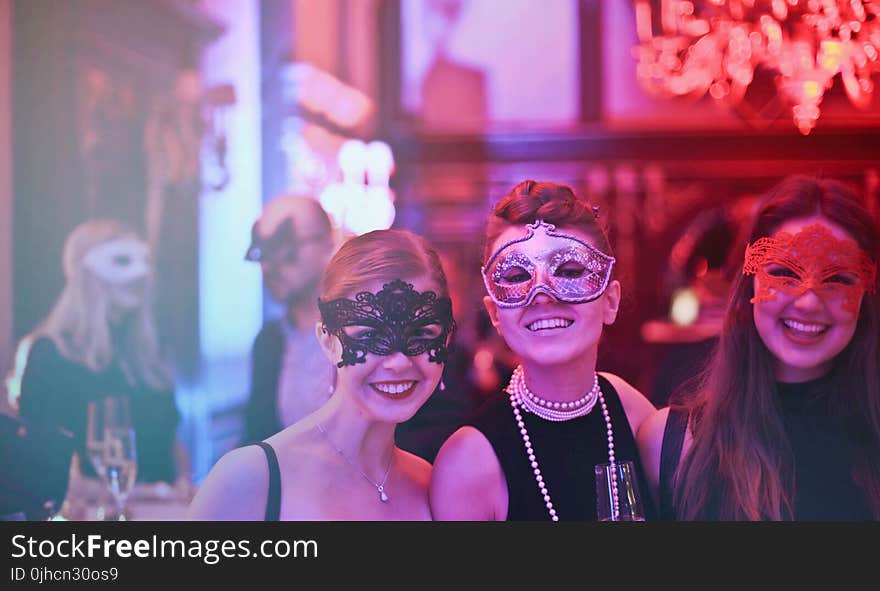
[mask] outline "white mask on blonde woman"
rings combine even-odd
[[[84,265],[105,283],[116,285],[123,285],[147,277],[150,271],[150,259],[148,246],[141,241],[131,238],[120,238],[103,243],[89,250],[84,257]]]

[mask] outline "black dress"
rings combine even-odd
[[[853,480],[854,457],[856,453],[848,431],[843,424],[832,415],[829,406],[829,377],[799,384],[789,383],[777,384],[785,429],[794,453],[795,467],[795,520],[825,520],[838,521],[871,520],[872,516],[865,493]]]
[[[597,517],[594,465],[608,462],[607,428],[601,409],[598,404],[590,413],[582,417],[560,422],[548,421],[527,412],[521,412],[543,479],[560,520],[596,521]],[[504,393],[493,397],[483,405],[469,424],[482,432],[491,443],[505,476],[508,490],[508,521],[532,521],[549,520],[550,516],[526,453],[523,441],[511,407],[508,395]],[[637,483],[647,519],[655,519],[655,512],[650,500],[643,470],[633,435],[616,391],[606,379],[600,376],[599,383],[608,408],[614,435],[616,461],[633,460],[638,476]]]
[[[172,392],[157,392],[146,387],[130,385],[118,365],[113,364],[102,372],[96,373],[62,356],[52,340],[38,337],[31,347],[22,380],[19,405],[21,417],[30,420],[59,426],[73,432],[82,471],[91,477],[95,474],[86,454],[85,445],[88,401],[107,395],[124,395],[130,398],[132,422],[135,430],[138,465],[137,480],[147,482],[162,481],[173,482],[175,478],[173,451],[179,414]]]
[[[865,491],[854,482],[853,473],[856,452],[849,431],[840,419],[834,416],[830,406],[831,382],[834,378],[830,374],[818,379],[801,383],[777,383],[778,407],[793,455],[795,486],[793,519],[800,521],[858,521],[873,520]],[[660,494],[664,518],[673,519],[671,479],[680,457],[675,448],[679,448],[687,422],[685,413],[678,412],[674,420],[671,412],[663,442]],[[703,520],[719,520],[719,501],[722,490],[713,490]]]

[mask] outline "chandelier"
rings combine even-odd
[[[865,0],[634,0],[639,45],[633,49],[638,62],[637,75],[644,88],[656,95],[701,97],[708,92],[714,99],[736,105],[741,101],[759,68],[774,72],[777,94],[792,110],[793,121],[802,134],[807,135],[816,125],[823,96],[839,74],[848,99],[861,110],[870,107],[874,85],[871,76],[880,70],[880,2]],[[654,34],[656,27],[663,32]]]

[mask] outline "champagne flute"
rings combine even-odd
[[[635,469],[632,461],[620,461],[613,464],[596,464],[595,469],[595,476],[597,507],[597,520],[602,521],[646,521],[639,491]]]
[[[126,521],[128,517],[125,512],[125,505],[128,497],[135,484],[137,472],[137,459],[135,433],[131,423],[128,398],[107,397],[104,402],[105,420],[104,444],[102,458],[105,475],[105,481],[116,503],[117,512],[115,518],[120,521]]]
[[[104,461],[106,422],[105,397],[89,401],[87,408],[86,443],[86,453],[89,461],[101,482],[101,486],[95,491],[85,485],[87,481],[81,481],[85,504],[83,508],[99,520],[104,520],[107,513],[107,508],[105,503],[107,482]],[[98,494],[98,498],[92,498],[93,494]]]
[[[105,442],[105,410],[104,399],[99,400],[93,400],[88,403],[87,416],[86,451],[90,462],[98,476],[103,479],[106,475],[106,471],[103,461]]]

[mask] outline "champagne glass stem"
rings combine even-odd
[[[125,521],[126,519],[124,512],[125,506],[125,494],[122,489],[122,484],[119,479],[119,473],[115,470],[111,470],[112,474],[110,484],[111,493],[115,502],[117,511],[116,518],[117,521]]]

